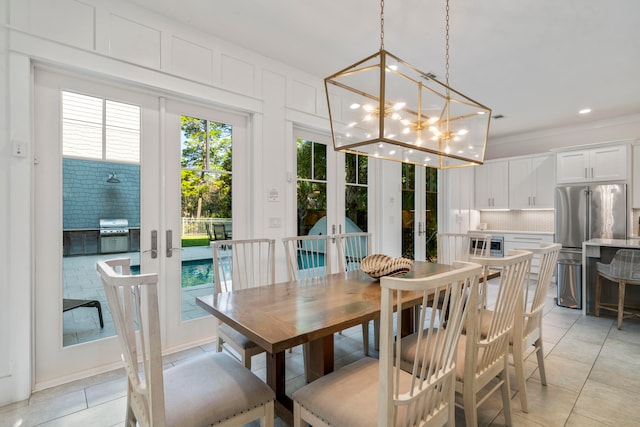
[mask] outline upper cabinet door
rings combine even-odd
[[[475,168],[475,179],[476,209],[509,209],[509,190],[508,186],[509,172],[509,161],[497,161],[499,162],[486,163]]]
[[[627,149],[627,145],[618,146],[614,146],[598,148],[591,150],[590,155],[590,167],[591,179],[595,181],[627,180],[627,161],[628,154]]]
[[[532,195],[532,201],[533,207],[537,209],[552,208],[554,207],[554,192],[556,180],[556,168],[555,157],[551,155],[547,156],[531,158],[532,166],[532,170],[535,171],[533,185],[534,183],[534,191]]]
[[[542,209],[553,208],[554,204],[553,196],[553,192],[555,185],[555,162],[553,156],[541,156],[537,157],[509,160],[509,207],[512,209]]]
[[[622,144],[620,145],[609,145],[585,150],[561,152],[557,153],[557,183],[570,183],[600,181],[624,181],[628,179],[627,169],[628,159],[628,144]]]
[[[557,153],[557,183],[585,182],[588,178],[589,153],[586,151],[573,151],[569,152],[563,152]]]
[[[509,160],[509,207],[512,209],[522,209],[531,208],[532,204],[532,199],[534,191],[535,172],[532,168],[532,162],[530,158],[524,159]]]

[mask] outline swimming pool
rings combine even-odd
[[[212,285],[214,280],[213,267],[213,263],[211,258],[207,259],[187,260],[182,261],[182,288],[186,288],[203,285]],[[140,266],[131,266],[131,274],[139,274],[140,270]]]

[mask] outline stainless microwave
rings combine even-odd
[[[504,236],[493,236],[492,234],[489,246],[489,255],[493,257],[504,257]],[[485,240],[472,236],[470,238],[470,249],[471,253],[480,253]]]

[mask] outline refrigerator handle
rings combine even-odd
[[[591,208],[590,210],[591,204],[591,190],[587,188],[585,191],[586,204],[585,209],[585,233],[584,231],[585,240],[591,240]]]

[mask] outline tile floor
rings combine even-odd
[[[518,426],[636,426],[640,425],[640,339],[640,322],[631,320],[624,323],[622,331],[618,331],[613,318],[582,316],[579,311],[557,307],[554,300],[556,288],[551,285],[545,309],[543,336],[548,385],[541,386],[534,356],[529,357],[526,364],[528,376],[529,413],[522,412],[513,374],[511,374],[513,425]],[[124,426],[126,378],[121,369],[34,393],[29,400],[0,407],[0,427],[52,426]],[[335,338],[336,368],[362,357],[360,326],[349,329]],[[287,389],[288,395],[304,383],[301,347],[296,347],[287,357]],[[480,426],[503,426],[504,420],[500,395],[496,394],[481,406],[479,413]],[[215,350],[214,344],[198,347],[165,357],[165,365],[169,367],[196,354]],[[264,355],[257,355],[253,361],[253,371],[264,380],[265,374]],[[456,426],[464,426],[464,414],[457,410]],[[280,419],[276,419],[276,427],[285,425]]]

